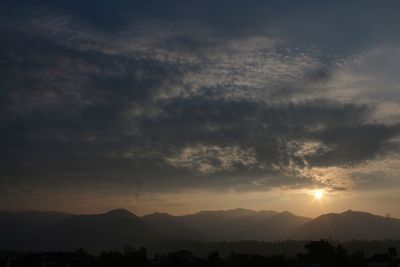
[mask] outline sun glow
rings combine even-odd
[[[323,198],[324,194],[323,190],[315,190],[313,193],[315,199],[317,200],[321,200]]]

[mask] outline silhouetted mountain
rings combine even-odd
[[[74,249],[82,247],[94,250],[122,249],[124,245],[134,245],[132,246],[144,245],[165,237],[155,229],[146,223],[137,216],[125,210],[115,210],[103,214],[89,215],[78,215],[67,219],[53,226],[42,232],[39,241],[40,246],[49,249]]]
[[[162,240],[183,240],[216,241],[229,240],[227,241],[242,240],[275,241],[288,239],[301,240],[313,240],[323,238],[330,238],[340,240],[361,239],[365,240],[400,239],[400,220],[378,216],[363,212],[348,211],[340,214],[329,213],[312,220],[308,218],[297,216],[287,211],[279,213],[274,211],[255,211],[243,209],[236,209],[224,211],[204,211],[193,214],[181,216],[174,216],[164,213],[156,213],[140,217],[126,210],[114,210],[106,213],[93,215],[75,215],[51,212],[0,212],[0,249],[35,249],[58,250],[72,250],[82,247],[92,251],[97,251],[111,249],[122,249],[124,245],[143,246]]]
[[[282,240],[287,236],[289,231],[311,220],[310,218],[303,217],[297,216],[289,212],[285,211],[268,218],[261,222],[251,226],[245,229],[234,236],[234,239],[245,240],[254,240],[267,241]]]
[[[0,212],[0,249],[26,248],[33,237],[35,235],[39,232],[68,218],[72,217],[73,215],[64,213],[54,212],[37,212],[33,211],[15,212],[3,211],[5,212]]]
[[[175,216],[170,215],[166,213],[155,213],[147,215],[142,217],[143,220],[156,229],[166,237],[169,239],[179,239],[204,240],[206,236],[205,234],[188,226],[184,222],[180,221],[181,217]]]
[[[324,238],[330,238],[334,240],[347,240],[356,239],[367,240],[400,239],[400,219],[388,218],[379,216],[364,212],[358,212],[350,210],[339,214],[331,213],[323,215],[296,228],[291,231],[290,237],[295,239],[310,240]]]
[[[277,214],[277,211],[254,211],[246,209],[233,209],[231,210],[207,211],[203,211],[193,214],[182,216],[181,215],[180,220],[190,227],[202,232],[206,234],[209,240],[231,240],[235,234],[246,228],[261,222]]]

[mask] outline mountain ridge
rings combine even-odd
[[[179,216],[166,213],[155,213],[139,216],[127,210],[121,209],[116,209],[104,213],[80,215],[52,212],[37,212],[33,211],[25,212],[0,212],[0,235],[4,238],[0,239],[0,249],[39,249],[56,250],[75,249],[81,247],[97,251],[111,249],[122,249],[124,245],[141,246],[164,240],[230,241],[247,240],[263,241],[302,240],[330,239],[341,240],[361,239],[366,240],[400,239],[400,220],[395,218],[388,218],[361,211],[345,211],[341,213],[331,213],[323,214],[313,219],[296,215],[287,211],[280,212],[272,211],[255,211],[244,209],[205,211]]]

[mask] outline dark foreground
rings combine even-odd
[[[232,253],[226,257],[220,256],[218,252],[210,253],[208,256],[202,257],[195,256],[192,252],[184,250],[161,255],[157,254],[151,257],[149,257],[145,248],[136,249],[126,246],[123,252],[117,251],[105,251],[97,255],[88,254],[85,250],[80,249],[75,252],[50,252],[30,253],[2,252],[0,255],[0,267],[91,267],[99,266],[126,267],[130,266],[145,267],[161,266],[176,267],[206,267],[211,266],[215,267],[274,266],[344,266],[387,266],[389,267],[400,266],[400,261],[395,248],[391,246],[386,253],[377,254],[367,257],[362,250],[349,253],[341,245],[333,245],[329,241],[321,240],[307,243],[304,247],[306,252],[293,257],[282,255],[263,256],[256,254],[244,254]]]

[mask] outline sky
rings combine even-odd
[[[380,215],[400,217],[400,70],[399,0],[366,1],[213,0],[134,0],[130,1],[4,0],[0,10],[0,210],[54,210],[78,213],[94,213],[122,207],[140,215],[158,211],[181,215],[202,210],[241,208],[259,210],[288,210],[297,214],[313,217],[329,212],[341,212],[349,209],[368,211]],[[323,198],[317,202],[312,195],[315,190],[323,190]]]

